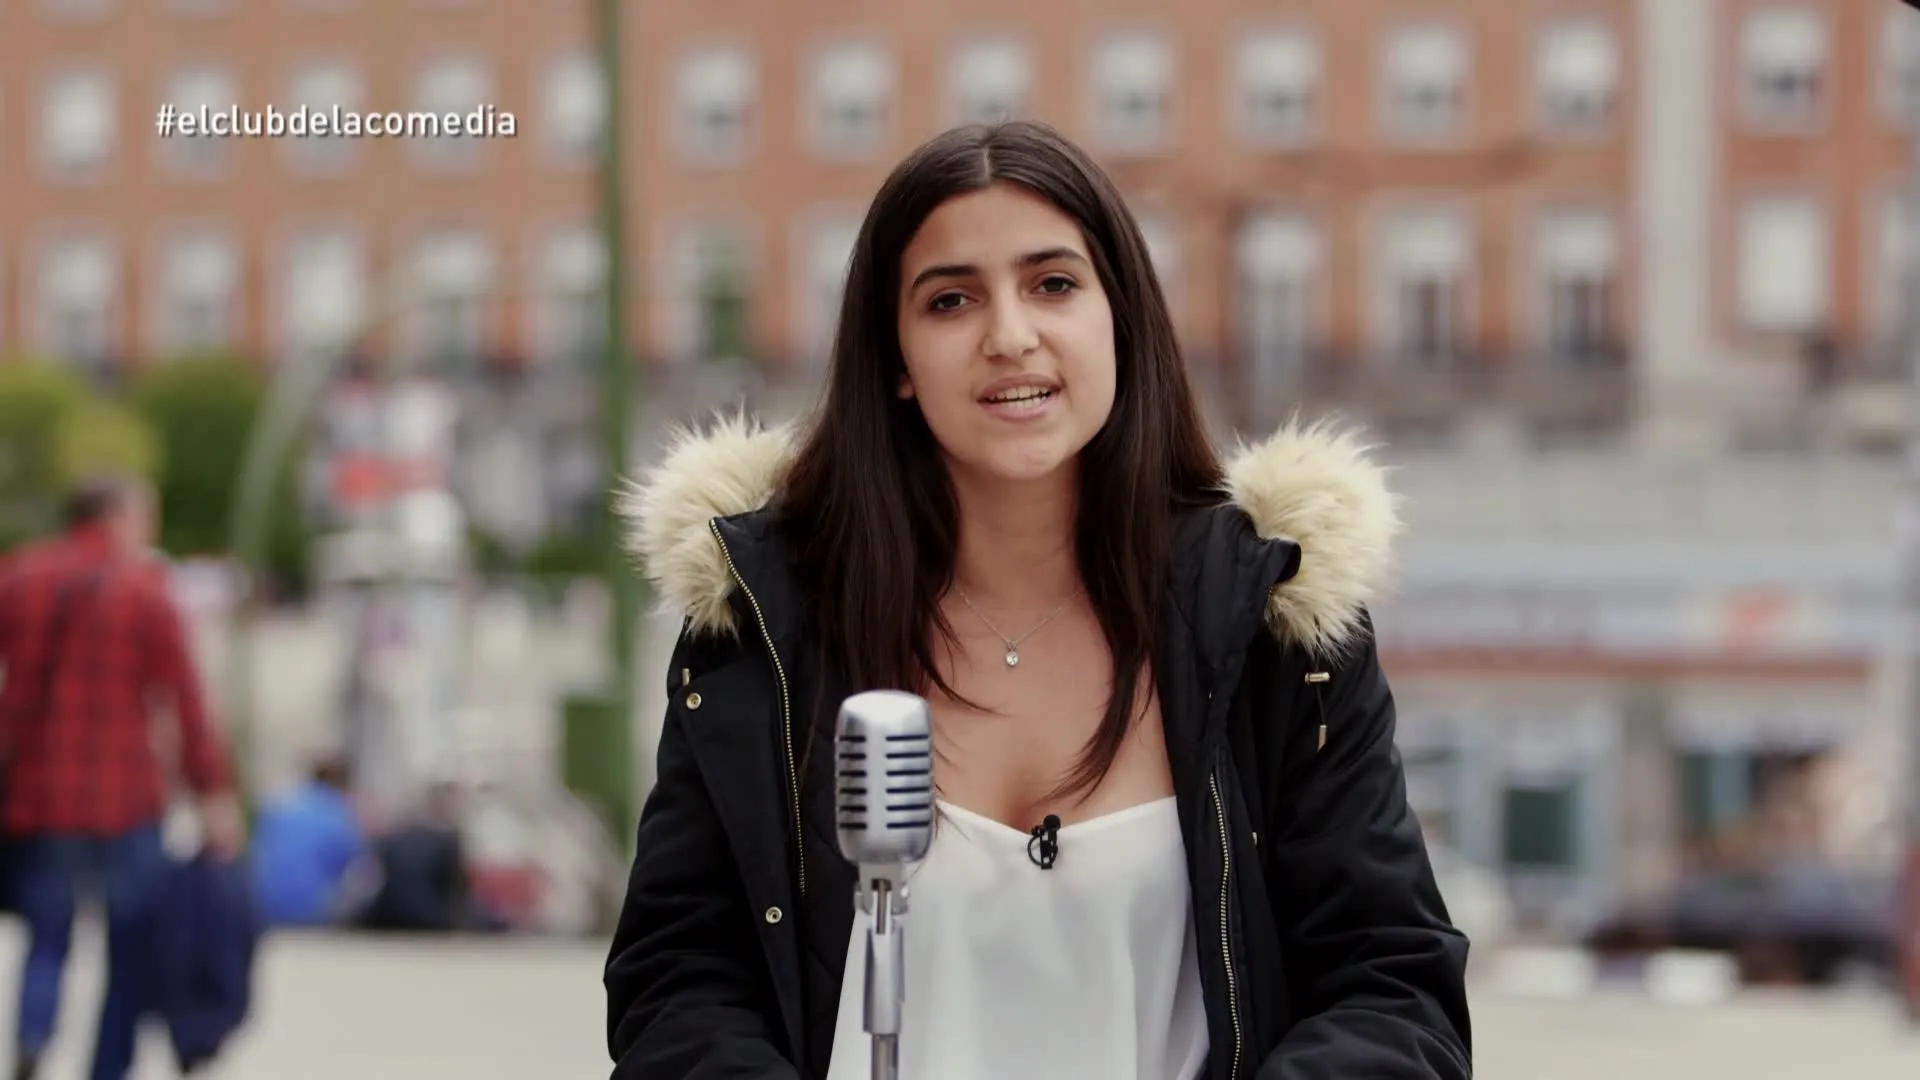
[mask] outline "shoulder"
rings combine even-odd
[[[69,554],[68,546],[61,539],[42,539],[28,542],[0,555],[0,581],[14,582],[42,576],[50,569],[58,567]]]
[[[112,560],[96,565],[91,572],[98,575],[96,590],[102,602],[134,616],[148,629],[164,629],[181,618],[181,612],[176,602],[166,565],[144,557]]]
[[[1392,570],[1394,541],[1401,530],[1400,499],[1389,487],[1387,473],[1356,430],[1327,423],[1287,425],[1258,441],[1239,444],[1228,457],[1220,507],[1204,513],[1206,535],[1191,542],[1212,547],[1237,532],[1297,547],[1298,565],[1267,595],[1266,623],[1280,642],[1316,653],[1339,653],[1367,632],[1366,606],[1386,586]],[[666,609],[683,613],[692,634],[730,634],[735,626],[734,578],[712,529],[715,519],[756,520],[783,480],[796,443],[791,425],[764,426],[744,414],[716,417],[704,428],[677,428],[659,462],[622,487],[616,503],[627,525],[626,543]]]
[[[100,563],[97,568],[103,587],[151,602],[170,604],[173,598],[172,583],[167,564],[145,556],[113,559]]]

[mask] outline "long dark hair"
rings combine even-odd
[[[1223,474],[1194,399],[1164,297],[1138,226],[1113,182],[1087,154],[1045,124],[1013,122],[951,129],[917,148],[884,181],[869,209],[852,252],[825,395],[776,499],[776,510],[793,547],[796,576],[813,602],[814,641],[833,681],[848,688],[935,689],[957,699],[934,660],[935,640],[953,640],[938,602],[952,583],[958,530],[957,504],[936,443],[916,403],[895,394],[905,367],[896,328],[902,254],[926,218],[947,200],[999,184],[1017,184],[1039,195],[1079,225],[1113,312],[1117,372],[1111,416],[1081,454],[1075,543],[1077,563],[1113,659],[1114,686],[1102,722],[1055,795],[1094,791],[1109,770],[1143,700],[1138,675],[1153,655],[1155,622],[1168,571],[1171,515],[1181,507],[1218,502]]]

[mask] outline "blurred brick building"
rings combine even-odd
[[[841,1],[803,5],[725,0],[707,5],[633,4],[626,111],[632,138],[633,248],[645,300],[635,301],[647,357],[672,364],[711,352],[719,288],[745,297],[743,347],[778,364],[817,361],[850,235],[876,181],[912,142],[958,119],[1030,114],[1056,121],[1108,159],[1142,212],[1195,355],[1210,364],[1245,355],[1251,384],[1277,390],[1303,370],[1366,370],[1380,357],[1427,371],[1527,365],[1581,373],[1621,364],[1631,316],[1632,24],[1625,0],[1545,4],[1520,14],[1497,0],[1417,5],[1205,1],[1174,14],[1152,3],[1037,9],[1012,2],[885,9]],[[462,361],[501,353],[535,363],[591,351],[581,298],[598,274],[590,171],[602,107],[584,3],[179,0],[157,4],[48,0],[9,6],[0,46],[0,151],[6,161],[4,341],[87,364],[128,363],[228,341],[271,359],[300,334],[378,317],[409,266],[447,301],[399,322],[396,348]],[[161,104],[462,110],[484,103],[517,114],[513,139],[159,138],[152,119]]]
[[[1769,775],[1838,748],[1884,762],[1893,694],[1880,661],[1889,636],[1896,392],[1905,136],[1920,103],[1920,33],[1898,4],[1852,0],[1126,0],[1088,3],[631,2],[621,114],[627,128],[632,324],[652,403],[668,412],[730,390],[742,357],[804,392],[817,377],[853,231],[877,180],[914,141],[959,119],[1033,115],[1056,122],[1108,161],[1140,213],[1194,362],[1227,422],[1259,429],[1299,406],[1355,413],[1387,437],[1412,500],[1407,581],[1381,615],[1399,674],[1417,796],[1436,835],[1511,875],[1531,911],[1566,919],[1671,877],[1683,845],[1757,808]],[[0,352],[37,352],[99,373],[223,346],[283,364],[302,341],[367,330],[368,355],[415,362],[463,383],[468,496],[478,521],[523,542],[593,503],[590,368],[598,354],[605,254],[595,226],[594,162],[607,110],[583,0],[18,0],[0,7]],[[517,134],[501,139],[159,139],[153,117],[159,105],[514,112]]]

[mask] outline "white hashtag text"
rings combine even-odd
[[[322,107],[301,106],[287,111],[273,105],[263,110],[245,110],[234,104],[221,109],[206,105],[185,109],[170,103],[160,105],[156,117],[156,131],[161,138],[185,137],[306,138],[340,137],[407,138],[509,138],[518,135],[515,113],[485,103],[466,112],[400,111],[357,111],[336,106]]]

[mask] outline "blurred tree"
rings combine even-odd
[[[267,400],[268,375],[260,365],[224,354],[174,360],[145,369],[133,385],[132,402],[156,432],[166,468],[160,484],[164,512],[161,545],[177,556],[227,553],[230,541],[231,515],[242,463],[255,420]],[[300,463],[305,459],[303,442],[285,463],[275,496],[268,557],[270,574],[282,584],[297,591],[306,585],[311,539],[300,497]]]
[[[596,536],[578,531],[552,532],[529,554],[524,563],[524,573],[565,581],[575,578],[591,576],[600,570],[599,544]]]
[[[59,365],[33,358],[0,359],[0,550],[45,533],[57,526],[59,501],[65,478],[62,445],[69,442],[86,443],[86,439],[73,440],[62,433],[72,417],[86,407],[94,395],[88,383],[79,375]]]
[[[95,398],[69,408],[54,433],[52,452],[56,478],[62,490],[101,472],[124,473],[161,481],[165,459],[155,432],[143,416],[121,401]]]
[[[526,578],[555,595],[561,593],[576,580],[595,576],[601,569],[601,545],[595,531],[575,528],[550,532],[524,554],[486,529],[474,527],[467,532],[473,569],[484,576]]]

